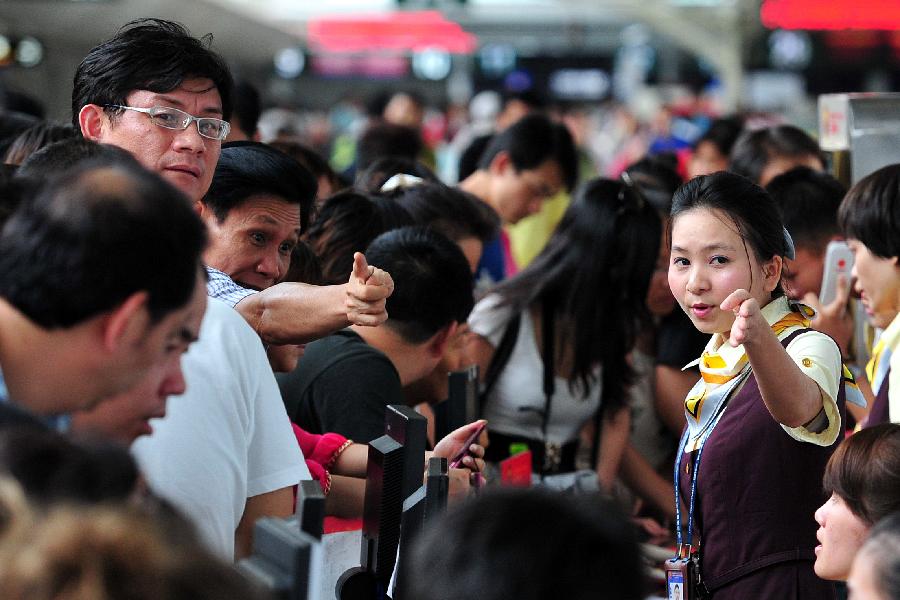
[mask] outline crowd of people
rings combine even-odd
[[[587,157],[582,121],[572,109],[552,111],[534,94],[511,94],[489,128],[460,127],[452,178],[438,168],[423,125],[424,101],[410,91],[389,94],[354,140],[336,139],[325,154],[320,141],[280,130],[262,140],[260,95],[246,82],[237,83],[210,42],[167,20],[132,21],[85,56],[74,74],[71,125],[1,114],[8,136],[0,198],[0,597],[15,600],[79,598],[265,598],[231,566],[251,553],[258,519],[293,515],[299,481],[318,481],[330,517],[362,517],[369,444],[384,434],[386,406],[405,403],[429,418],[429,457],[465,457],[449,472],[451,508],[416,539],[400,569],[398,594],[410,599],[509,598],[831,599],[900,599],[900,165],[884,166],[848,188],[826,172],[828,158],[806,132],[789,124],[752,129],[738,116],[710,120],[690,141],[620,135],[602,168]],[[477,365],[481,383],[472,422],[436,440],[434,408],[448,396],[447,374]],[[843,239],[854,259],[852,277],[839,276],[833,298],[820,299],[828,246]],[[507,463],[528,451],[534,489],[501,489]],[[638,541],[663,545],[672,560],[653,562]]]

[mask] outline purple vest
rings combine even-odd
[[[805,598],[818,600],[834,598],[834,585],[816,577],[813,571],[816,525],[814,513],[824,500],[822,481],[825,466],[841,437],[829,448],[796,441],[788,435],[769,413],[761,397],[755,375],[751,373],[739,391],[733,396],[704,448],[698,480],[694,530],[700,533],[701,574],[707,587],[715,599]],[[686,506],[690,496],[690,473],[696,452],[680,457],[680,492]],[[837,403],[843,420],[844,392],[841,385]],[[799,330],[781,341],[785,347],[796,335],[808,330]]]
[[[885,376],[871,409],[866,419],[864,428],[867,428],[884,423],[890,422],[889,409],[889,400],[888,395],[889,385],[890,367]]]

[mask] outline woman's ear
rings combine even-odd
[[[777,286],[780,281],[784,264],[783,259],[781,256],[776,255],[761,265],[764,276],[764,280],[765,290],[769,292],[773,291]]]

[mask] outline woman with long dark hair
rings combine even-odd
[[[543,252],[523,272],[499,285],[476,306],[468,322],[473,332],[467,348],[470,357],[480,366],[485,379],[483,414],[491,426],[488,460],[499,461],[523,447],[532,450],[533,472],[548,474],[575,470],[575,455],[581,429],[595,418],[594,457],[599,449],[597,470],[601,485],[608,488],[614,478],[628,434],[629,416],[625,406],[626,390],[635,375],[626,358],[634,344],[641,319],[646,318],[645,297],[658,252],[661,229],[660,217],[629,181],[595,179],[582,185]]]

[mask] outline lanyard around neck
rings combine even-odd
[[[703,450],[712,432],[724,413],[728,403],[729,397],[751,371],[746,366],[744,372],[736,375],[726,392],[726,397],[721,403],[717,412],[712,418],[699,444],[691,475],[691,487],[688,512],[686,539],[682,538],[682,519],[680,501],[680,473],[681,459],[689,441],[690,429],[686,427],[679,443],[679,451],[676,457],[674,469],[674,488],[676,519],[676,536],[678,557],[682,558],[682,550],[685,545],[690,549],[692,545],[696,492],[699,472]]]

